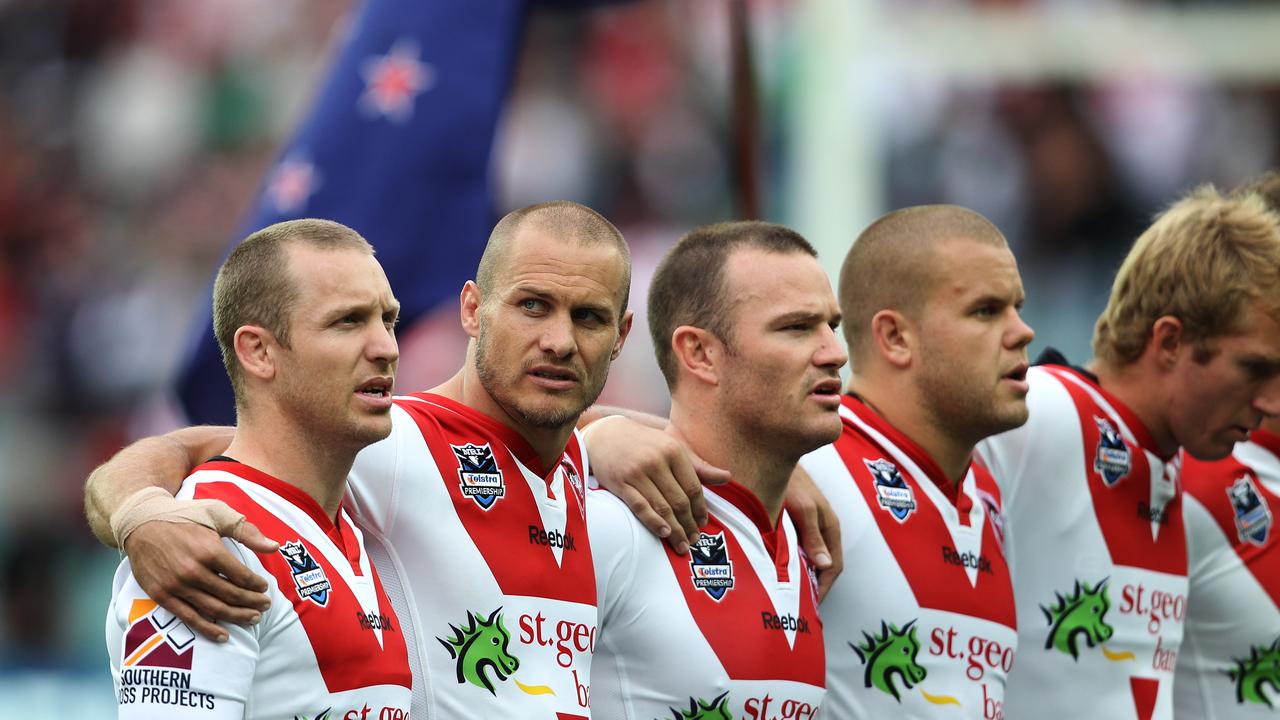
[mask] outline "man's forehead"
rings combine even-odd
[[[747,247],[736,251],[727,258],[725,275],[726,291],[736,305],[759,305],[767,308],[767,315],[781,315],[802,308],[821,313],[838,312],[836,300],[825,272],[815,258],[803,252],[781,253]]]

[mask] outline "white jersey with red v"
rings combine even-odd
[[[441,396],[425,393],[398,397],[392,409],[392,434],[358,454],[350,482],[352,505],[370,540],[371,554],[383,573],[393,602],[412,627],[411,659],[422,693],[414,692],[414,717],[567,720],[590,717],[590,669],[596,634],[596,591],[585,521],[584,484],[588,466],[576,432],[555,466],[542,468],[534,450],[518,433],[479,412]]]
[[[1248,442],[1238,444],[1229,458],[1210,463],[1184,457],[1185,510],[1188,539],[1190,593],[1183,649],[1177,666],[1175,687],[1176,717],[1193,717],[1208,720],[1243,720],[1280,717],[1280,528],[1276,527],[1280,510],[1280,435],[1257,430]]]
[[[1161,457],[1147,428],[1131,410],[1103,389],[1090,374],[1064,366],[1046,365],[1032,368],[1028,373],[1030,419],[1024,426],[984,441],[979,447],[1003,493],[1006,519],[1006,549],[1018,604],[1020,653],[1009,682],[1006,705],[1008,717],[1101,717],[1129,720],[1169,719],[1173,716],[1172,677],[1182,639],[1187,603],[1187,558],[1178,457]]]
[[[816,611],[815,592],[808,566],[797,549],[795,530],[784,512],[776,526],[755,495],[734,483],[705,490],[710,520],[688,556],[677,556],[670,547],[650,534],[621,501],[602,489],[588,493],[589,518],[600,596],[601,635],[593,668],[593,707],[600,718],[746,718],[751,720],[812,719],[824,695],[824,658],[821,622]]]
[[[1007,674],[1012,666],[1017,642],[1013,590],[1001,550],[1000,494],[983,465],[973,462],[958,485],[948,479],[925,451],[855,397],[845,396],[840,411],[845,429],[835,443],[807,455],[801,462],[831,504],[840,521],[845,569],[822,604],[828,652],[828,715],[839,718],[1000,718]]]
[[[127,558],[118,570],[107,622],[107,635],[121,718],[359,718],[362,712],[389,718],[409,717],[411,675],[402,626],[365,551],[363,536],[342,510],[336,523],[301,489],[238,462],[223,460],[200,465],[184,483],[178,499],[217,499],[225,502],[282,545],[278,553],[257,555],[232,540],[224,541],[243,563],[268,581],[271,607],[253,627],[229,626],[230,640],[222,645],[205,640],[146,596],[132,576]]]

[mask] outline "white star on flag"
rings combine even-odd
[[[308,199],[320,186],[320,176],[311,162],[297,158],[285,158],[274,170],[267,187],[266,198],[279,214],[291,214],[305,206]]]
[[[361,71],[366,83],[366,88],[359,101],[361,107],[367,114],[385,117],[397,123],[407,122],[413,115],[413,102],[417,95],[429,89],[435,82],[435,71],[431,66],[423,63],[418,59],[419,51],[415,42],[403,39],[395,43],[387,55],[373,56],[366,60]]]

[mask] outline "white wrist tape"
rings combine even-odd
[[[122,551],[130,534],[140,526],[151,521],[198,524],[218,532],[220,536],[234,538],[246,516],[233,510],[221,501],[209,499],[201,500],[179,501],[162,488],[150,487],[139,491],[127,498],[110,518],[111,529],[118,546]]]

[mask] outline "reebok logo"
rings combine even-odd
[[[571,551],[576,551],[575,539],[571,533],[563,533],[558,530],[547,531],[534,525],[528,525],[529,543],[552,547],[557,547]]]
[[[967,568],[976,568],[979,572],[994,573],[989,558],[980,554],[976,555],[968,551],[960,553],[952,546],[944,545],[941,549],[943,561],[949,564]]]
[[[810,633],[810,628],[808,620],[788,614],[780,616],[766,610],[761,613],[762,624],[765,630],[790,630],[799,633]]]

